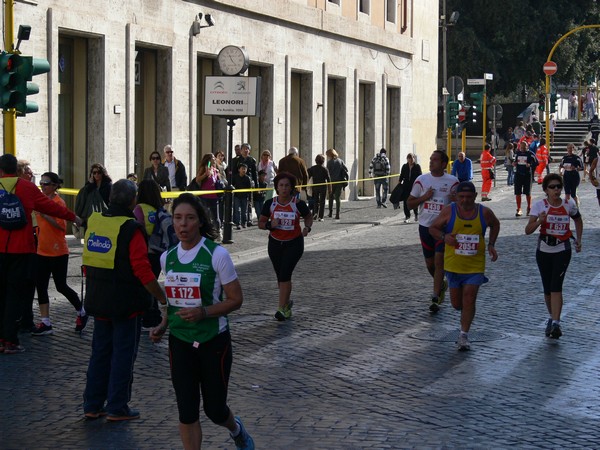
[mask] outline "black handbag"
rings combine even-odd
[[[490,179],[493,179],[491,180],[495,179],[495,174],[493,170],[492,169],[488,169],[489,171]]]

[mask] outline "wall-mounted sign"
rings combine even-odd
[[[261,77],[227,76],[207,76],[205,79],[205,92],[204,115],[215,115],[227,117],[235,117],[256,116],[260,115],[260,95]]]

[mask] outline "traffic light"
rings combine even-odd
[[[447,106],[447,115],[448,119],[447,122],[449,127],[452,126],[456,125],[458,122],[458,114],[461,106],[459,101],[449,101]]]
[[[36,101],[27,101],[27,96],[39,93],[39,84],[31,82],[33,76],[46,73],[50,71],[50,64],[46,59],[38,58],[34,58],[30,56],[27,56],[22,58],[22,63],[19,68],[19,72],[22,77],[18,86],[18,90],[21,95],[19,96],[20,101],[15,105],[18,115],[24,116],[28,113],[33,113],[38,112],[39,107]]]
[[[470,98],[472,99],[473,107],[480,111],[483,111],[483,97],[484,93],[482,92],[475,92],[470,94]]]
[[[553,93],[552,93],[550,97],[550,113],[556,113],[557,107],[557,94]]]
[[[539,94],[538,101],[538,109],[543,112],[545,109],[545,101],[546,99],[545,94]]]
[[[15,108],[17,104],[24,100],[24,96],[19,90],[19,86],[22,84],[23,80],[22,76],[19,71],[23,62],[21,56],[5,52],[0,52],[0,108],[5,109]]]
[[[468,111],[467,117],[467,121],[470,118],[473,123],[476,123],[477,121],[477,110],[475,106],[471,106]]]

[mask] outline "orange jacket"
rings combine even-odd
[[[495,165],[496,159],[488,150],[484,150],[481,155],[480,160],[481,168],[482,170],[489,169],[493,169]]]

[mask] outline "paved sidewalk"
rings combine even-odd
[[[499,261],[487,264],[490,282],[480,290],[477,315],[471,332],[472,352],[459,353],[454,347],[459,317],[446,300],[437,316],[428,313],[431,280],[424,267],[416,224],[404,224],[402,210],[376,209],[374,200],[343,203],[341,222],[316,222],[294,276],[294,319],[281,323],[273,320],[277,293],[272,268],[266,256],[267,233],[254,227],[234,233],[235,243],[227,246],[235,260],[246,298],[242,309],[230,316],[234,348],[234,363],[230,385],[230,407],[241,416],[259,449],[535,448],[600,448],[600,433],[598,429],[600,381],[597,370],[600,359],[596,300],[600,290],[600,271],[595,252],[600,245],[599,209],[590,183],[582,183],[580,196],[585,225],[583,253],[573,256],[564,287],[563,336],[558,342],[544,338],[545,307],[535,260],[535,236],[523,236],[527,218],[514,218],[514,196],[509,188],[496,187],[488,204],[502,221],[498,245]],[[73,331],[75,313],[65,299],[51,292],[51,313],[56,330],[54,335],[37,338],[21,335],[27,351],[19,355],[0,355],[0,449],[133,449],[182,448],[177,429],[177,410],[169,375],[166,343],[155,345],[143,338],[136,366],[131,406],[141,410],[142,418],[128,423],[87,422],[82,419],[81,405],[92,327],[80,337]],[[227,432],[202,418],[205,449],[235,449]],[[80,246],[73,244],[70,286],[79,288]],[[534,198],[540,198],[540,188],[534,185]]]

